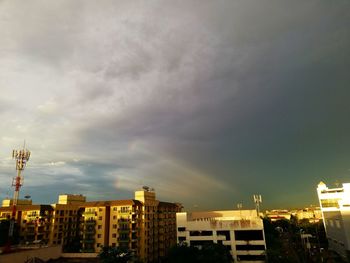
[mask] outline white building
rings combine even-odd
[[[186,243],[187,245],[194,246],[201,248],[201,246],[212,243],[217,243],[222,244],[228,247],[235,261],[244,262],[265,262],[266,256],[265,257],[266,246],[262,219],[257,216],[256,210],[228,210],[226,211],[194,212],[190,213],[182,212],[177,214],[177,238],[178,243]]]
[[[323,182],[320,182],[317,189],[318,196],[320,203],[324,224],[329,244],[329,248],[337,252],[341,256],[345,259],[350,260],[350,183],[344,183],[342,187],[329,189]]]

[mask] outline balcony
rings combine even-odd
[[[86,225],[96,225],[96,221],[94,220],[88,220],[84,222]]]

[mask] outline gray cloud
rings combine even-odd
[[[346,1],[334,3],[316,1],[285,3],[277,1],[198,1],[163,3],[156,1],[117,1],[62,1],[55,3],[36,1],[26,4],[15,1],[2,1],[0,11],[0,28],[3,38],[0,44],[0,86],[1,136],[0,145],[2,149],[0,197],[3,197],[14,169],[8,156],[13,148],[21,144],[22,138],[26,138],[33,154],[26,171],[25,189],[33,192],[45,186],[37,201],[54,200],[59,192],[77,192],[89,195],[90,199],[130,198],[133,190],[143,185],[150,185],[156,189],[160,198],[182,202],[190,208],[195,204],[208,208],[229,208],[236,202],[242,201],[251,206],[250,195],[259,192],[263,194],[268,206],[281,205],[304,204],[315,201],[314,187],[319,180],[333,180],[333,175],[346,180],[348,138],[349,126],[346,119],[349,113],[346,99],[350,95],[347,90],[349,61],[349,5]],[[298,188],[300,195],[290,194],[275,200],[274,196],[282,194],[277,188]]]

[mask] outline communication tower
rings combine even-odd
[[[9,238],[13,237],[14,223],[15,225],[16,207],[18,202],[20,189],[23,184],[23,179],[22,172],[24,169],[30,157],[31,153],[30,151],[25,148],[25,142],[22,150],[13,150],[12,156],[16,163],[16,166],[17,176],[13,178],[12,185],[14,188],[14,193],[12,203],[12,217],[10,223],[9,234]]]
[[[262,203],[262,199],[261,195],[256,195],[258,194],[254,195],[253,196],[255,205],[256,205],[257,216],[259,217],[260,211],[260,204]]]

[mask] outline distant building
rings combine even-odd
[[[200,248],[204,245],[214,243],[223,244],[229,249],[235,261],[244,262],[265,262],[266,258],[266,246],[264,233],[263,222],[261,218],[257,216],[256,210],[229,210],[225,211],[211,211],[207,212],[177,213],[177,233],[178,243],[185,243],[190,246],[195,246]]]
[[[320,182],[317,188],[317,191],[322,213],[323,217],[324,224],[327,236],[330,249],[335,251],[341,256],[349,261],[350,261],[350,183],[344,183],[341,187],[333,188],[329,188],[322,182]]]
[[[16,206],[16,222],[19,227],[21,243],[40,243],[51,245],[62,245],[64,250],[78,249],[82,252],[99,252],[102,246],[124,247],[132,251],[145,262],[155,262],[166,255],[170,247],[176,244],[176,213],[181,211],[181,204],[164,202],[156,200],[155,192],[147,187],[135,193],[135,199],[124,200],[98,201],[86,202],[85,196],[64,194],[59,196],[57,204],[47,205],[35,205],[29,204]],[[0,208],[0,220],[10,218],[12,214],[12,205],[6,205]]]
[[[279,220],[284,220],[282,219],[290,220],[292,215],[291,211],[287,210],[267,210],[265,213],[266,217],[267,217],[273,222]]]
[[[320,207],[306,207],[308,208],[300,209],[296,210],[295,213],[293,213],[297,218],[299,221],[302,220],[306,220],[311,223],[315,223],[319,222],[322,218],[322,213]]]
[[[30,205],[32,204],[32,200],[28,199],[20,199],[18,200],[17,201],[17,205]],[[2,207],[7,207],[12,206],[13,202],[13,199],[4,199],[2,202]]]

